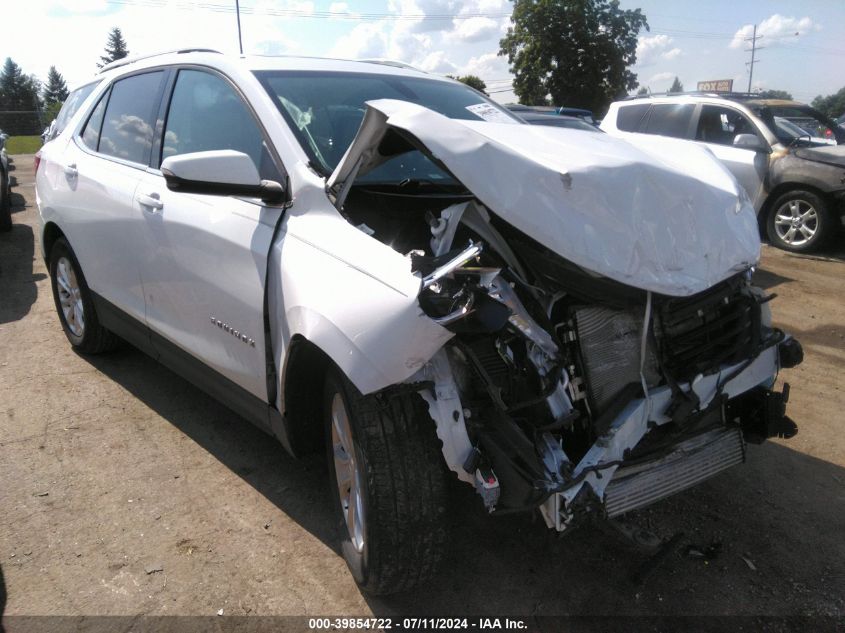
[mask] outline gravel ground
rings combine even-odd
[[[845,612],[845,393],[841,373],[845,367],[845,250],[840,246],[821,256],[795,256],[766,247],[756,281],[779,296],[772,304],[776,323],[801,339],[807,356],[804,364],[781,375],[793,385],[789,411],[801,429],[796,438],[749,447],[747,462],[690,491],[635,514],[633,520],[665,538],[683,531],[680,548],[639,584],[630,578],[648,557],[608,529],[585,529],[559,539],[531,516],[486,517],[470,491],[454,489],[452,549],[438,579],[412,594],[376,599],[360,594],[337,552],[329,526],[327,475],[320,455],[298,461],[288,457],[275,442],[172,373],[131,348],[91,359],[72,353],[58,323],[38,242],[31,156],[15,156],[14,231],[0,236],[0,561],[8,593],[6,615],[215,615],[221,608],[226,615],[390,615],[414,613],[541,615],[827,615],[842,623]],[[716,543],[721,551],[711,561],[686,556],[689,545],[703,550]]]

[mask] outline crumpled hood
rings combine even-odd
[[[416,104],[393,100],[370,101],[359,132],[327,183],[333,190],[391,158],[386,134],[393,129],[438,160],[491,211],[556,253],[583,268],[631,286],[675,296],[693,295],[754,264],[759,258],[759,236],[755,212],[730,173],[705,149],[656,137],[631,143],[602,134],[538,126],[451,119]]]
[[[794,155],[800,158],[817,162],[820,162],[832,165],[845,167],[845,146],[835,145],[830,146],[801,148],[794,150]]]

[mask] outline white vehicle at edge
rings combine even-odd
[[[771,391],[776,373],[802,360],[798,342],[771,326],[767,297],[749,281],[760,252],[754,210],[729,173],[705,150],[695,149],[674,158],[603,135],[529,126],[463,84],[393,65],[320,59],[227,57],[210,51],[184,51],[117,63],[106,69],[56,137],[43,148],[36,179],[44,249],[61,324],[73,347],[86,354],[107,351],[119,337],[144,350],[277,438],[294,455],[326,446],[342,552],[358,584],[373,594],[404,590],[433,574],[447,538],[444,517],[448,472],[475,488],[489,513],[539,509],[548,527],[564,533],[598,514],[611,518],[689,487],[744,459],[746,442],[793,435],[797,428],[785,414],[785,395]]]

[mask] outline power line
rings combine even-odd
[[[246,6],[240,8],[240,13],[252,15],[265,15],[275,17],[288,17],[368,21],[460,20],[484,17],[489,18],[497,18],[510,17],[511,13],[500,12],[496,13],[482,12],[451,14],[444,13],[438,14],[409,14],[336,12],[320,10],[310,11],[299,9],[278,9],[264,8],[260,9]],[[173,8],[187,10],[204,9],[212,12],[227,13],[233,13],[237,10],[231,6],[205,2],[190,2],[186,1],[168,2],[164,0],[105,0],[110,4],[156,8]]]

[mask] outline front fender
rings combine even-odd
[[[271,323],[276,366],[283,372],[285,353],[294,337],[303,337],[324,352],[362,393],[367,394],[404,381],[415,373],[452,337],[451,333],[424,314],[417,301],[421,279],[411,273],[410,260],[352,226],[333,209],[301,215],[292,214],[286,221],[283,233],[273,248],[269,292]],[[280,392],[278,405],[284,401]],[[286,384],[282,374],[280,384]]]

